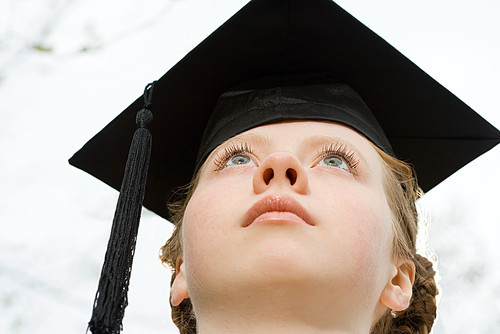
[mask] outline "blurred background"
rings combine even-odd
[[[118,192],[66,163],[71,155],[142,93],[145,84],[158,78],[248,1],[241,0],[0,0],[0,333],[84,333],[89,320]],[[496,147],[453,175],[427,194],[419,203],[428,226],[421,234],[420,249],[439,261],[440,305],[433,333],[500,333],[500,190],[500,147]],[[413,0],[340,0],[336,2],[386,40],[494,125],[500,127],[499,93],[500,60],[500,2],[496,0]],[[169,223],[144,209],[140,227],[123,333],[177,333],[170,320],[169,293],[170,270],[163,267],[158,259],[158,250],[172,232]]]

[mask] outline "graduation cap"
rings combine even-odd
[[[330,0],[252,0],[243,8],[189,53],[153,85],[148,85],[144,93],[87,143],[70,160],[71,164],[91,174],[121,192],[94,306],[93,317],[89,326],[93,333],[119,333],[127,299],[126,295],[142,202],[146,208],[165,218],[169,215],[166,203],[178,187],[187,184],[208,153],[221,142],[249,128],[286,119],[316,119],[337,121],[355,128],[388,153],[412,164],[416,169],[422,189],[428,191],[467,163],[496,145],[500,140],[500,132],[385,41]],[[321,99],[326,109],[321,116],[311,116],[314,103]],[[257,106],[266,117],[248,116],[248,112]],[[295,98],[300,100],[304,108],[295,110],[288,101]],[[329,116],[329,110],[342,110],[335,116]],[[231,94],[225,94],[217,104],[220,96],[231,88]],[[361,120],[348,121],[361,115]],[[150,133],[155,137],[152,147]]]

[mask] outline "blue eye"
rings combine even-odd
[[[214,163],[216,167],[215,171],[220,171],[228,167],[239,166],[256,166],[255,160],[251,157],[254,157],[252,148],[246,143],[229,143],[224,149],[222,153],[217,154],[214,160]]]
[[[331,155],[325,157],[317,164],[319,165],[331,167],[339,168],[348,172],[350,172],[350,171],[349,167],[345,161],[337,156]]]
[[[241,165],[247,165],[256,166],[255,162],[248,156],[243,154],[239,154],[230,158],[227,162],[224,167],[234,166]]]

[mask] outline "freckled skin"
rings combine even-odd
[[[383,172],[380,158],[369,142],[354,130],[339,124],[324,122],[301,121],[272,124],[252,129],[240,135],[251,134],[267,138],[266,143],[250,141],[252,163],[226,167],[220,171],[215,171],[214,156],[210,156],[203,166],[199,184],[187,207],[183,224],[183,258],[189,293],[199,320],[205,323],[223,313],[233,317],[232,312],[257,312],[260,320],[271,314],[275,317],[293,316],[299,321],[314,322],[326,331],[333,318],[337,319],[337,325],[351,332],[356,332],[361,328],[369,328],[372,319],[366,316],[373,314],[392,266],[391,249],[392,232],[390,211],[383,190]],[[245,214],[254,203],[269,194],[285,194],[291,196],[305,208],[314,222],[314,226],[303,224],[259,224],[242,227]],[[355,173],[319,164],[317,153],[321,145],[306,140],[317,135],[343,140],[356,148],[361,157]],[[307,178],[304,188],[294,188],[286,177],[273,182],[256,185],[254,176],[275,152],[287,152],[270,165],[278,172],[289,164],[298,171],[297,178]],[[280,316],[276,315],[276,308],[280,309]],[[304,312],[305,304],[310,312]]]

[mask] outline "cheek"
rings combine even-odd
[[[392,243],[392,225],[389,210],[385,203],[385,201],[378,197],[369,197],[364,199],[364,205],[358,205],[352,209],[355,215],[351,221],[352,225],[347,232],[351,234],[348,238],[352,243],[352,257],[356,259],[362,268],[377,268],[386,263],[390,258],[390,254]]]
[[[204,282],[210,279],[216,280],[224,271],[220,267],[225,263],[231,263],[236,254],[240,224],[236,217],[242,217],[240,211],[244,210],[243,199],[245,195],[235,196],[235,192],[241,189],[235,181],[230,187],[227,182],[221,184],[213,182],[198,188],[193,195],[186,208],[183,224],[183,253],[188,283]]]
[[[209,255],[206,253],[216,249],[217,232],[221,229],[219,216],[221,210],[211,210],[214,206],[214,196],[201,196],[200,193],[195,193],[191,199],[186,209],[183,224],[183,255],[186,268],[187,276],[192,277],[199,271],[206,271],[211,267],[206,264],[210,261],[206,261]]]
[[[331,237],[331,242],[326,245],[330,254],[340,254],[341,262],[345,268],[350,268],[353,274],[362,273],[370,278],[379,275],[391,260],[392,244],[392,224],[390,210],[385,199],[384,192],[377,188],[368,188],[360,184],[356,185],[346,182],[333,185],[327,189],[342,189],[342,191],[331,192],[328,196],[332,200],[325,200],[323,207],[318,206],[316,211],[321,213],[327,232]]]

